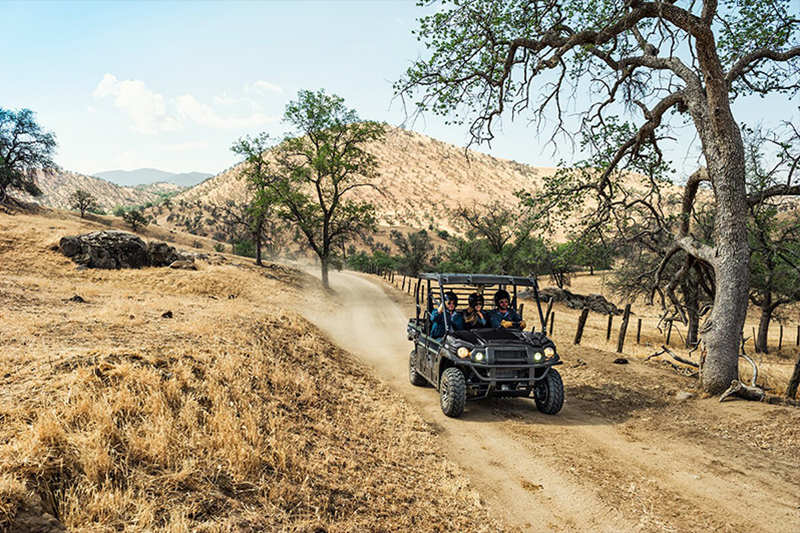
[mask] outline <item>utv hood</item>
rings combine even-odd
[[[517,330],[497,329],[481,329],[479,330],[465,330],[451,331],[449,335],[451,338],[461,340],[476,346],[498,343],[540,342],[540,333],[521,332]]]

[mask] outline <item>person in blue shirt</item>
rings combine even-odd
[[[430,316],[432,327],[431,332],[431,336],[438,339],[444,337],[446,332],[444,319],[446,313],[450,328],[454,330],[460,330],[464,329],[464,321],[460,312],[455,309],[458,303],[458,297],[453,291],[449,291],[444,294],[444,305],[433,311]]]
[[[519,323],[519,329],[525,329],[526,325],[521,316],[514,309],[509,308],[510,300],[510,296],[507,291],[500,289],[495,293],[494,297],[495,309],[491,311],[489,318],[491,327],[496,329],[503,328],[505,329],[515,327],[515,323]]]
[[[466,310],[463,314],[464,322],[464,329],[470,330],[471,329],[486,328],[490,327],[489,317],[489,313],[483,310],[484,299],[483,295],[476,292],[469,295],[468,300],[468,306]]]

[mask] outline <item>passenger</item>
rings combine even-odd
[[[507,291],[500,289],[495,293],[494,298],[495,308],[489,316],[490,324],[492,328],[508,328],[515,327],[514,323],[519,323],[519,329],[525,329],[526,325],[521,316],[513,309],[509,308],[510,296]]]
[[[430,316],[432,327],[431,332],[431,336],[438,339],[444,337],[446,331],[444,319],[446,312],[450,327],[454,330],[460,330],[464,329],[464,321],[460,312],[456,310],[458,299],[457,295],[453,291],[449,291],[444,294],[445,309],[441,306],[432,312]]]
[[[490,327],[488,313],[483,312],[484,296],[476,292],[471,294],[468,298],[468,307],[464,313],[464,329],[470,330],[471,329],[486,328]]]

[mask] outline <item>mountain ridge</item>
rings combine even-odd
[[[93,176],[115,184],[121,186],[133,187],[141,185],[146,185],[163,182],[173,184],[182,187],[192,187],[213,176],[213,174],[195,171],[180,173],[175,173],[148,167],[132,170],[113,170],[95,173],[94,172]]]

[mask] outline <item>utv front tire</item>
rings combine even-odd
[[[443,412],[446,416],[455,418],[460,416],[463,412],[466,401],[466,385],[464,376],[460,369],[453,367],[449,367],[443,373],[440,382],[440,405]]]
[[[426,380],[418,373],[416,369],[417,365],[417,352],[415,348],[410,352],[409,361],[409,378],[412,385],[420,387],[426,384]]]
[[[534,388],[534,397],[537,409],[544,414],[553,415],[557,414],[562,408],[564,399],[564,393],[563,382],[559,373],[555,368],[550,368],[545,378],[537,383]]]

